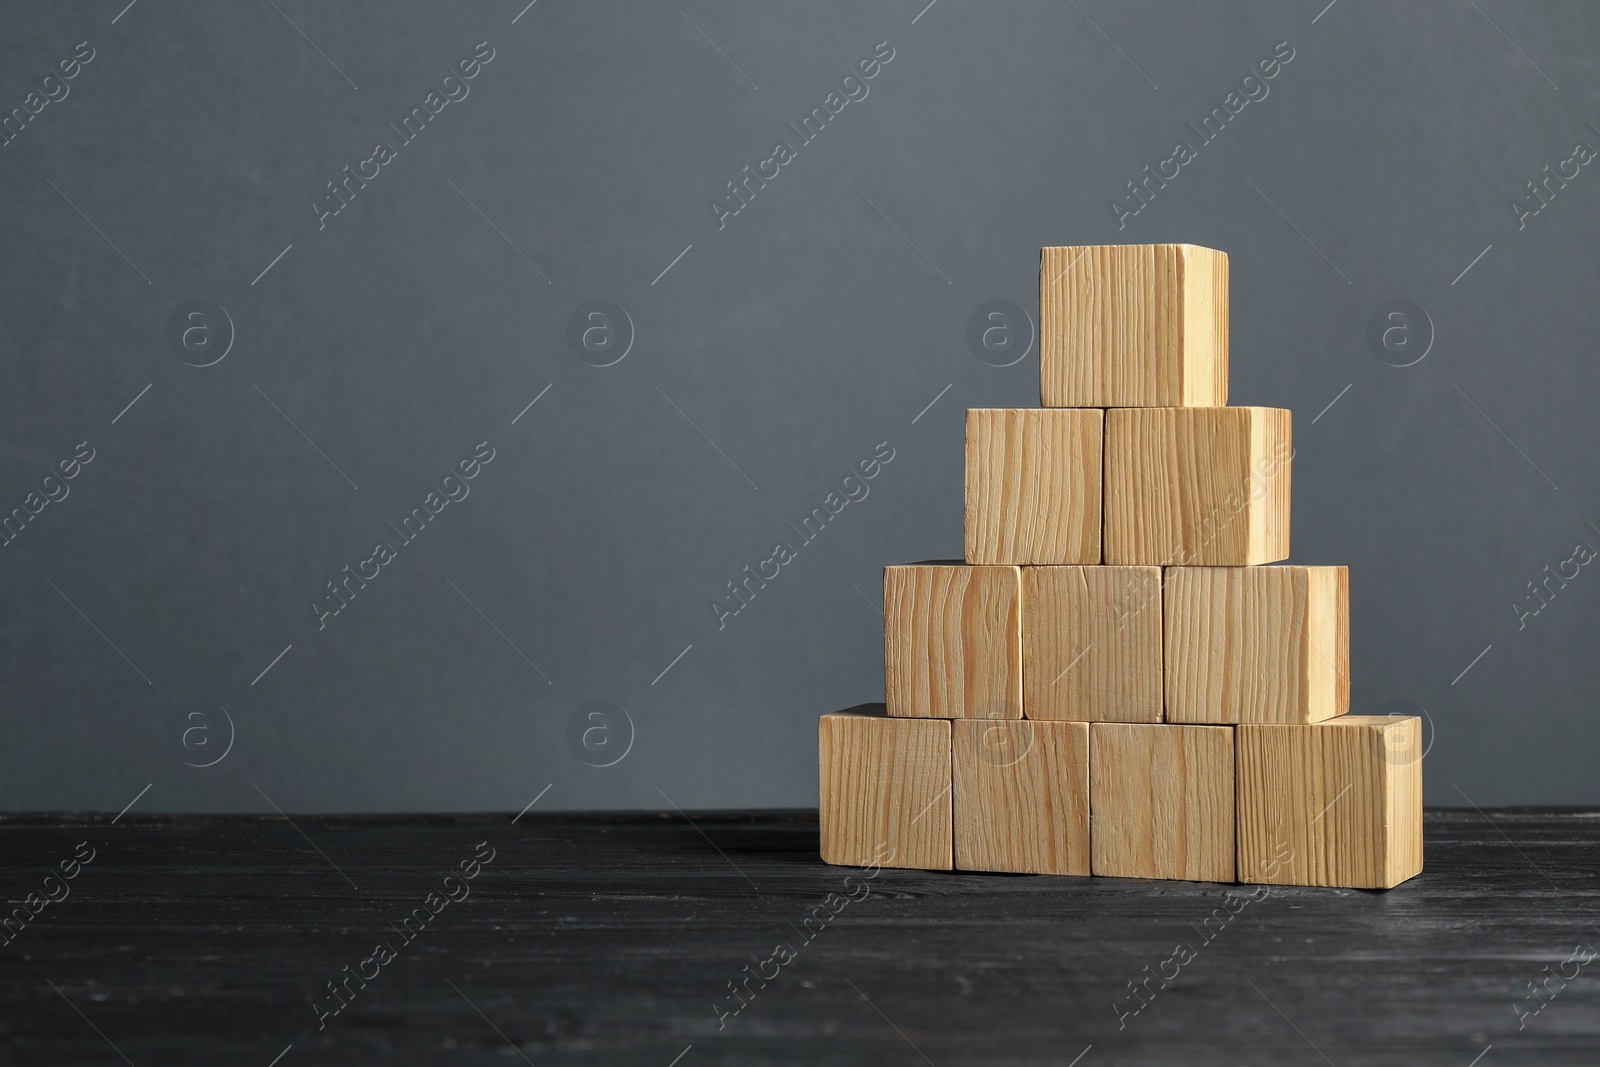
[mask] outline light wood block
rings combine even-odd
[[[1093,409],[971,409],[967,412],[965,474],[965,560],[973,564],[1097,564],[1101,557],[1101,491],[1104,412]]]
[[[1349,707],[1348,570],[1344,567],[1267,566],[1249,567],[1167,568],[1164,593],[1166,721],[1192,723],[1312,723],[1346,713]]]
[[[1110,410],[1106,416],[1104,556],[1107,564],[1247,566],[1278,561],[1289,555],[1291,459],[1291,413],[1284,409],[1240,407],[1232,408],[1162,408]]]
[[[819,803],[821,856],[825,863],[855,866],[871,865],[920,869],[951,869],[953,863],[951,784],[951,723],[946,720],[889,718],[880,705],[868,705],[821,717],[819,728]]]
[[[1423,870],[1421,720],[1413,716],[1344,716],[1309,725],[1241,724],[1238,728],[1238,862],[1241,882],[1389,889]]]
[[[1162,573],[1159,567],[1048,566],[1022,568],[1023,714],[1028,719],[1157,723],[1163,720]]]
[[[1228,400],[1228,258],[1224,252],[1197,246],[1164,244],[1049,247],[1041,249],[1039,289],[1041,399],[1045,407],[1115,407],[1224,406]]]
[[[1033,722],[1024,720],[999,722],[957,721],[952,724],[955,868],[967,870],[1078,875],[1090,874],[1089,779],[1089,725],[1081,722]]]
[[[1021,577],[1019,567],[929,563],[884,568],[885,694],[890,716],[953,718],[1017,719],[1022,717]]]
[[[1232,882],[1235,878],[1234,732],[1232,727],[1159,724],[1091,723],[1090,728],[1091,867],[1095,875]]]

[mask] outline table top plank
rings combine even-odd
[[[1600,1057],[1600,962],[1576,962],[1600,947],[1600,810],[1428,811],[1425,873],[1389,892],[826,867],[818,861],[816,812],[593,814],[383,816],[162,816],[0,817],[0,871],[8,907],[29,914],[8,929],[0,1010],[0,1061],[21,1064],[269,1063],[288,1047],[278,1067],[355,1062],[597,1064],[806,1064],[1065,1065],[1136,1064],[1445,1064],[1594,1064]],[[95,852],[69,882],[58,878],[83,841]],[[326,985],[354,973],[341,1011]],[[28,895],[46,888],[61,899],[29,912]],[[460,867],[494,851],[468,881]],[[743,1008],[729,987],[746,980]],[[1550,979],[1535,1000],[1527,985]],[[394,959],[373,957],[385,940]]]

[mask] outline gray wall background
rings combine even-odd
[[[6,740],[0,747],[0,808],[301,811],[487,809],[556,808],[748,807],[815,803],[815,716],[881,695],[881,565],[960,554],[963,408],[1038,404],[1036,353],[1007,368],[981,362],[966,343],[967,319],[981,302],[1006,299],[1034,313],[1040,244],[1186,241],[1231,254],[1232,401],[1295,411],[1293,561],[1350,565],[1354,710],[1428,713],[1427,801],[1441,804],[1596,803],[1599,577],[1587,566],[1521,627],[1514,605],[1582,541],[1598,547],[1596,165],[1588,165],[1520,228],[1509,201],[1581,142],[1600,147],[1600,9],[1585,3],[971,3],[500,2],[475,5],[107,2],[5,6],[0,106],[14,108],[83,40],[95,56],[0,154],[5,257],[0,269],[0,508],[18,507],[85,440],[95,456],[0,554]],[[895,453],[870,488],[720,631],[709,603],[885,440]],[[1295,56],[1212,144],[1120,231],[1108,202],[1286,40]],[[895,58],[722,230],[706,203],[885,40]],[[322,630],[312,604],[484,440],[496,458]],[[485,40],[495,58],[322,230],[311,204]],[[591,298],[625,308],[635,336],[625,359],[605,368],[580,361],[566,340],[569,317]],[[1420,364],[1380,360],[1364,336],[1374,308],[1400,298],[1425,308],[1435,338]],[[225,308],[233,344],[214,366],[167,340],[168,318],[193,299]],[[598,699],[626,710],[607,727],[583,706]]]

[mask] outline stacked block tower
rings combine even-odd
[[[1348,715],[1348,581],[1345,567],[1271,565],[1288,557],[1292,418],[1284,409],[1228,406],[1228,262],[1224,252],[1188,245],[1046,247],[1040,256],[1040,408],[970,410],[966,419],[964,559],[885,568],[885,705],[822,716],[819,733],[821,848],[824,861],[839,864],[1389,889],[1422,870],[1420,720]]]

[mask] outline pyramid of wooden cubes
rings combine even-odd
[[[964,559],[885,568],[885,704],[822,716],[819,738],[821,858],[836,864],[1372,888],[1390,888],[1422,870],[1420,720],[1348,715],[1348,581],[1345,567],[1272,565],[1288,557],[1292,418],[1286,409],[1227,406],[1228,277],[1225,253],[1188,244],[1044,248],[1040,265],[1040,408],[968,410],[966,422]]]

